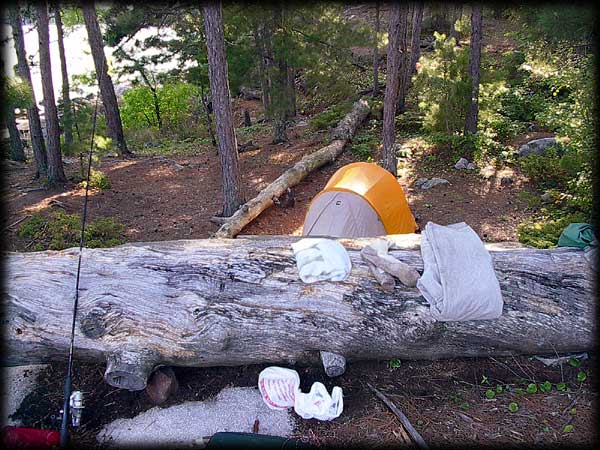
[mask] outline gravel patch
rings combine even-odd
[[[3,383],[2,390],[2,405],[1,426],[12,425],[21,425],[20,421],[14,421],[8,417],[15,413],[23,400],[36,386],[36,382],[40,373],[48,366],[44,364],[32,365],[12,367],[1,367],[1,371]]]
[[[270,410],[264,403],[257,388],[225,388],[213,399],[200,402],[187,402],[167,408],[155,407],[131,419],[118,419],[105,426],[97,436],[98,442],[111,447],[134,446],[147,444],[158,445],[192,445],[203,437],[212,435],[217,432],[252,432],[255,419],[259,421],[259,434],[290,437],[295,426],[290,412]]]

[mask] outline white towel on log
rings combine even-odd
[[[306,283],[311,283],[322,280],[341,281],[346,279],[351,270],[351,264],[350,259],[344,247],[337,241],[319,238],[306,238],[292,244],[292,249],[295,257],[301,280]]]
[[[499,283],[493,268],[491,257],[476,233],[464,222],[443,226],[428,221],[422,233],[421,251],[425,269],[417,284],[417,288],[430,304],[430,310],[433,317],[440,321],[460,321],[499,318],[502,312],[503,304]]]

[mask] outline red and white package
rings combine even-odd
[[[284,410],[294,406],[296,394],[299,390],[300,382],[299,376],[297,372],[291,369],[272,366],[265,369],[259,373],[258,386],[264,401],[270,409],[279,410]]]

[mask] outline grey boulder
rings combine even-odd
[[[549,138],[544,138],[533,140],[519,147],[518,154],[519,157],[524,157],[532,155],[543,155],[549,147],[559,145],[555,137],[551,137]]]

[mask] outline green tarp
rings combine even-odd
[[[592,225],[585,223],[570,223],[563,231],[558,241],[558,247],[573,247],[584,248],[590,245],[597,245],[594,228]]]

